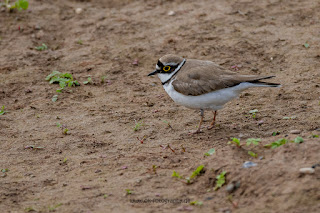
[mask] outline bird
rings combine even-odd
[[[224,104],[238,97],[242,91],[252,87],[281,87],[281,84],[265,82],[260,80],[270,79],[276,76],[270,75],[271,76],[244,75],[231,71],[211,61],[192,59],[188,59],[172,54],[168,54],[161,57],[156,64],[156,69],[147,75],[150,76],[157,75],[160,79],[164,89],[174,102],[187,108],[200,110],[200,121],[197,130],[190,134],[196,134],[201,132],[201,127],[204,117],[204,110],[211,110],[213,113],[213,119],[208,129],[212,129],[215,125],[217,111],[223,108]]]

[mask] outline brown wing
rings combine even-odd
[[[259,80],[266,79],[270,78],[275,76],[267,76],[245,75],[241,75],[237,73],[228,70],[212,62],[188,59],[185,64],[182,68],[181,73],[178,73],[175,79],[172,84],[175,90],[185,95],[190,95],[195,96],[234,86],[235,86],[243,82],[258,82]]]

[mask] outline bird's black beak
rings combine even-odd
[[[150,76],[154,75],[158,73],[158,70],[154,70],[154,71],[148,74],[148,76]]]

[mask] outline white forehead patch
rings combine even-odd
[[[175,63],[166,63],[163,65],[168,66],[177,66],[179,64]]]
[[[156,63],[156,69],[159,70],[160,70],[160,68]]]

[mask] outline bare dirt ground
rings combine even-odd
[[[0,212],[23,212],[27,211],[46,212],[176,212],[180,211],[211,212],[320,212],[320,167],[315,167],[315,174],[300,174],[299,169],[320,163],[320,139],[315,136],[320,134],[320,2],[313,0],[271,0],[265,1],[243,0],[200,0],[196,1],[144,0],[131,1],[101,0],[48,1],[30,0],[29,10],[9,12],[2,8],[0,16],[0,108],[3,104],[7,113],[0,115],[0,185]],[[203,129],[203,133],[189,136],[188,131],[196,129],[199,119],[199,112],[176,105],[164,91],[158,77],[146,77],[154,68],[158,58],[170,52],[184,57],[214,61],[224,67],[246,74],[277,75],[272,81],[284,85],[279,89],[270,88],[246,90],[239,99],[228,103],[218,114],[216,128],[209,130]],[[81,86],[69,88],[59,94],[57,84],[50,84],[44,78],[54,70],[71,73]],[[171,176],[174,170],[187,178],[199,165],[204,165],[204,172],[195,178],[191,185]],[[298,135],[305,139],[303,143],[289,143],[274,149],[268,149],[263,146],[282,138],[293,141]],[[228,144],[231,137],[240,138],[243,145],[248,138],[261,138],[261,144],[238,147]],[[216,176],[226,170],[226,184],[215,192]],[[241,186],[230,194],[226,190],[228,184],[239,181]],[[158,199],[162,202],[134,203],[132,199],[150,200]],[[249,168],[241,168],[245,161],[256,162],[257,166]],[[38,51],[34,48],[44,43],[48,46],[48,50]],[[65,135],[56,124],[61,124],[70,131]],[[254,119],[248,112],[254,108],[259,110]],[[212,118],[212,112],[206,112],[206,125]],[[209,157],[203,154],[215,147],[215,153]],[[90,75],[93,79],[91,84],[82,84]],[[144,124],[134,132],[135,121]],[[248,153],[249,149],[259,155],[254,159]],[[190,201],[200,201],[203,205],[189,205]],[[75,14],[75,8],[84,8],[81,14]],[[169,144],[175,152],[162,148]],[[55,103],[51,99],[57,93],[59,98]],[[105,82],[101,82],[102,76],[106,76]],[[137,138],[145,138],[142,144]],[[31,145],[42,149],[30,149]],[[280,134],[272,137],[277,130]]]

